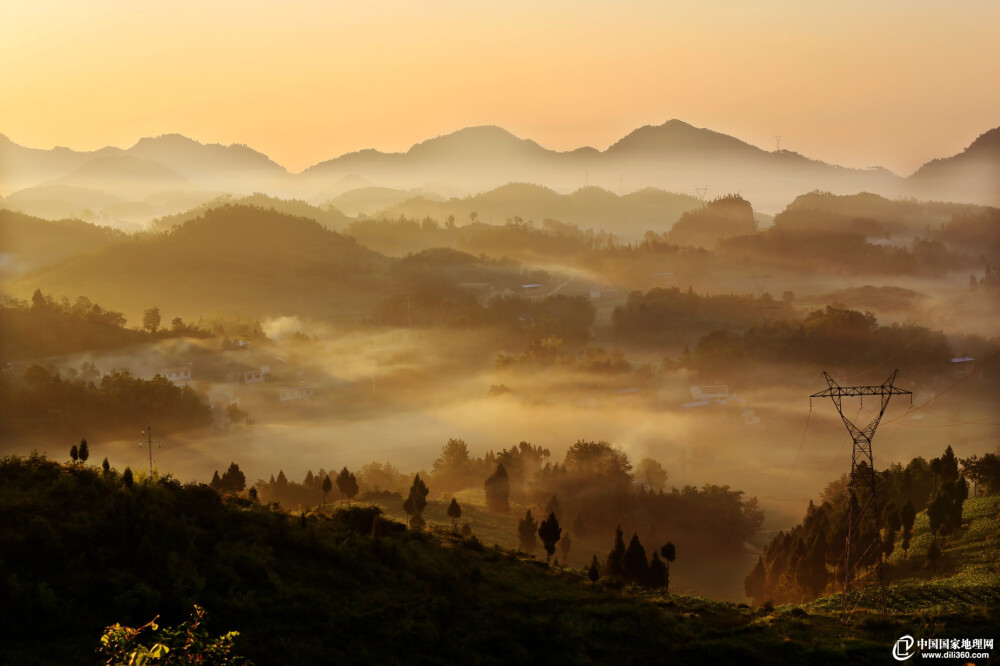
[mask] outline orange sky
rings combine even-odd
[[[105,145],[131,146],[139,137],[176,131],[204,142],[247,143],[294,171],[345,152],[370,147],[388,151],[405,150],[415,142],[469,125],[495,124],[555,150],[590,145],[602,149],[636,127],[678,118],[773,150],[777,133],[782,147],[844,166],[883,165],[906,176],[926,160],[958,153],[979,134],[1000,124],[1000,1],[974,0],[946,3],[935,0],[821,3],[790,0],[665,2],[380,0],[371,3],[319,1],[40,1],[0,4],[0,131],[24,146],[92,149]]]

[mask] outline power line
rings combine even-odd
[[[848,528],[845,540],[844,572],[841,619],[845,622],[850,612],[860,603],[864,588],[877,588],[876,606],[883,614],[886,609],[886,599],[881,537],[879,531],[879,516],[876,477],[872,451],[872,441],[877,428],[893,395],[912,395],[911,391],[893,386],[899,370],[895,370],[880,386],[841,386],[827,373],[823,373],[829,387],[814,394],[809,398],[831,398],[853,441],[850,477],[848,488]],[[843,413],[843,397],[859,397],[863,401],[864,396],[876,396],[880,398],[880,408],[876,416],[861,429]],[[863,496],[864,504],[859,504],[858,497]]]

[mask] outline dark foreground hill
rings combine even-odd
[[[971,637],[988,635],[1000,617],[995,609],[860,619],[853,627],[842,627],[837,617],[790,608],[757,610],[702,599],[590,584],[580,572],[549,566],[516,553],[443,533],[413,532],[396,523],[380,520],[379,535],[373,536],[374,509],[358,505],[303,517],[280,512],[247,499],[224,500],[207,485],[183,485],[168,477],[127,483],[121,474],[76,464],[64,466],[36,455],[0,461],[0,649],[0,664],[91,664],[103,627],[119,621],[136,627],[159,614],[164,625],[185,619],[196,602],[208,610],[212,635],[238,630],[237,651],[261,664],[351,663],[359,664],[692,663],[739,664],[884,663],[901,634]]]

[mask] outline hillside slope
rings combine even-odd
[[[248,206],[225,206],[211,210],[171,231],[105,247],[95,253],[27,275],[14,284],[13,292],[23,296],[40,287],[44,292],[73,297],[83,295],[133,316],[154,305],[185,317],[214,312],[241,313],[257,317],[289,313],[330,317],[358,317],[370,311],[369,299],[382,293],[389,259],[358,245],[354,240],[326,229],[313,220]]]
[[[380,521],[377,538],[372,536],[372,510],[357,506],[299,518],[244,499],[223,500],[205,485],[183,485],[169,478],[126,483],[121,474],[82,465],[61,465],[36,456],[0,460],[0,612],[8,620],[0,626],[0,662],[24,664],[89,664],[103,627],[117,621],[138,626],[159,613],[163,624],[177,623],[197,603],[208,609],[212,633],[239,630],[238,651],[262,664],[281,663],[709,663],[774,664],[883,662],[900,633],[922,634],[928,623],[947,636],[984,636],[997,624],[998,613],[902,616],[859,623],[846,632],[835,616],[786,611],[758,611],[696,598],[589,584],[579,572],[550,566],[509,551],[441,533],[412,532],[391,521]]]

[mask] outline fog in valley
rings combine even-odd
[[[893,174],[840,169],[785,152],[768,153],[731,137],[676,122],[638,130],[607,150],[555,154],[496,129],[467,130],[421,144],[404,154],[343,156],[293,176],[258,152],[164,136],[92,155],[4,147],[4,162],[14,172],[0,216],[2,267],[3,454],[41,450],[57,460],[81,437],[116,469],[147,470],[150,426],[156,473],[203,483],[235,463],[263,498],[300,512],[326,499],[310,480],[345,467],[358,474],[362,497],[396,513],[413,473],[426,478],[432,503],[462,497],[472,529],[511,548],[517,545],[516,518],[530,508],[538,515],[561,503],[578,545],[563,560],[578,567],[610,548],[616,522],[652,541],[669,538],[681,549],[671,577],[675,589],[743,601],[743,579],[770,537],[799,523],[805,508],[850,469],[851,438],[830,400],[808,397],[826,387],[823,370],[843,385],[879,385],[897,368],[896,385],[914,392],[891,400],[874,441],[877,468],[937,457],[949,444],[960,459],[996,451],[1000,422],[996,414],[1000,224],[995,180],[948,198],[945,174],[923,189]],[[511,468],[510,509],[490,518],[483,486],[504,460]],[[719,503],[690,529],[668,510],[642,508],[663,490],[668,502]],[[845,401],[845,415],[863,426],[879,414],[875,399]],[[582,188],[560,179],[573,168],[587,176]],[[962,168],[985,159],[982,147],[971,151]],[[598,185],[628,168],[629,181]],[[976,142],[995,146],[995,129]]]

